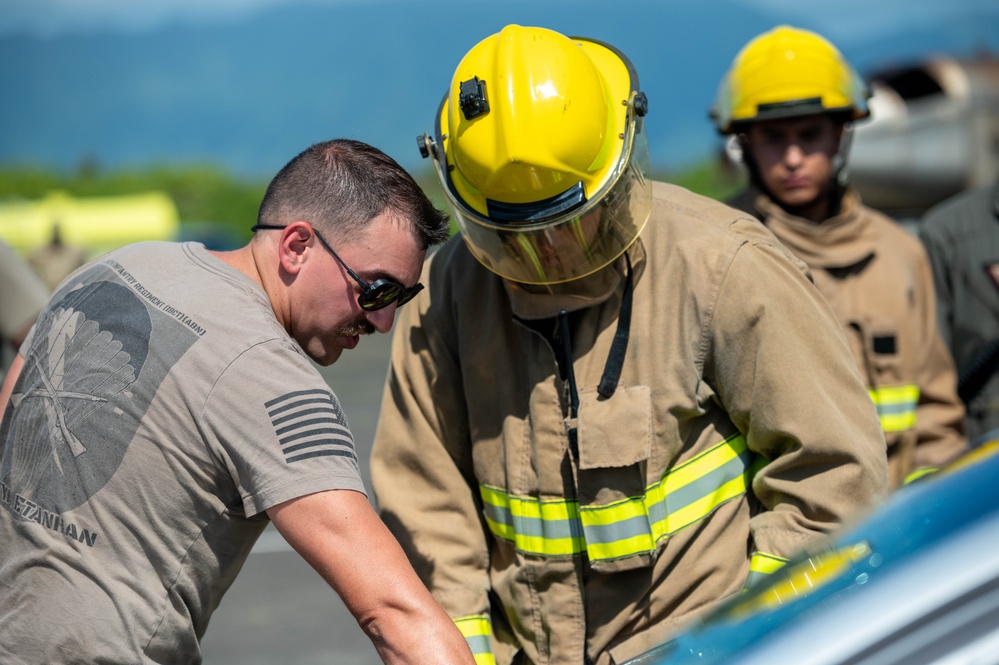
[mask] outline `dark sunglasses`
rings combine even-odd
[[[312,230],[316,237],[325,248],[360,286],[362,291],[358,298],[358,303],[364,311],[374,311],[382,309],[394,303],[399,307],[410,301],[417,293],[423,289],[423,285],[418,283],[412,287],[406,287],[392,280],[386,279],[377,279],[372,283],[368,283],[356,274],[339,256],[314,227]],[[281,230],[287,227],[272,225],[257,224],[252,227],[250,231],[265,230]]]

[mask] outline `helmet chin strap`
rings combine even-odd
[[[726,146],[726,152],[730,158],[736,160],[746,170],[750,184],[756,187],[760,190],[770,195],[764,183],[758,168],[752,157],[748,144],[748,140],[745,134],[740,132],[730,136]]]
[[[630,335],[630,328],[633,294],[633,280],[631,260],[626,250],[624,254],[626,265],[625,282],[617,328],[601,381],[598,387],[598,392],[603,398],[608,399],[614,394],[619,381]]]
[[[844,123],[843,125],[839,149],[832,159],[833,176],[838,186],[842,188],[846,187],[848,180],[848,157],[853,135],[853,128],[852,123]]]

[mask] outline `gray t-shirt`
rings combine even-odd
[[[0,429],[0,662],[119,663],[200,663],[199,643],[209,619],[267,522],[264,510],[289,499],[328,489],[364,490],[348,425],[335,396],[307,357],[276,320],[264,291],[255,283],[196,244],[141,243],[107,254],[62,285],[26,343],[26,362]]]

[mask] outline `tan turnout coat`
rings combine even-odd
[[[751,210],[793,253],[810,267],[814,282],[830,304],[845,331],[864,382],[879,403],[887,447],[890,487],[897,488],[911,475],[937,468],[965,450],[964,407],[957,393],[957,378],[954,362],[940,334],[936,314],[936,300],[931,264],[919,240],[890,218],[863,205],[855,191],[846,190],[839,214],[819,224],[789,214],[764,194],[748,193],[739,200],[751,202]]]
[[[477,633],[500,665],[525,662],[570,665],[619,663],[663,641],[681,621],[740,591],[748,580],[752,556],[788,558],[887,492],[885,445],[876,415],[836,319],[798,262],[756,220],[678,187],[656,183],[651,221],[628,253],[636,275],[630,339],[618,388],[609,400],[595,397],[614,334],[621,305],[623,258],[596,275],[546,295],[531,294],[485,270],[456,236],[428,261],[423,278],[428,288],[400,312],[372,461],[372,475],[380,511],[435,596],[461,627],[477,616],[486,629]],[[566,384],[560,378],[553,346],[524,321],[556,312],[561,307],[577,310],[572,336],[573,367],[581,401],[577,420],[566,422]],[[756,464],[716,487],[700,487],[739,460],[734,457],[717,469],[710,459],[742,450],[738,458]],[[634,509],[631,519],[612,525],[637,536],[607,544],[600,519]],[[567,427],[578,431],[578,454],[569,450]]]

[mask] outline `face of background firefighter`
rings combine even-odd
[[[818,114],[803,117],[754,122],[745,134],[746,145],[757,165],[764,185],[781,206],[816,221],[821,221],[828,207],[827,199],[833,182],[835,157],[839,151],[843,128],[828,115]]]

